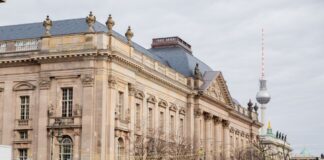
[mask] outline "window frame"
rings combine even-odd
[[[73,140],[68,136],[64,136],[59,145],[59,160],[72,160],[73,158]],[[68,149],[69,151],[69,153],[65,153]],[[64,147],[69,147],[67,148]],[[69,142],[66,142],[67,141]]]
[[[21,96],[20,97],[20,120],[27,120],[29,119],[29,115],[30,101],[30,96],[28,95],[23,95]]]
[[[73,87],[63,87],[62,89],[61,87],[62,93],[62,117],[72,117],[73,115]]]
[[[22,149],[18,149],[19,155],[19,160],[27,160],[28,158],[28,149],[26,148],[20,148]]]

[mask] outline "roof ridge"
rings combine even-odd
[[[42,21],[40,22],[34,22],[28,23],[16,24],[6,25],[0,26],[1,28],[4,27],[11,27],[18,26],[29,25],[33,25],[41,23],[44,23]],[[73,18],[71,19],[66,19],[56,20],[52,20],[54,24],[55,21],[56,22],[69,21],[76,20],[87,19],[85,18]]]

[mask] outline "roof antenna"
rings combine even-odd
[[[261,69],[261,75],[260,79],[263,80],[264,80],[265,74],[265,67],[264,69],[265,66],[264,61],[265,57],[264,52],[264,30],[262,27],[262,45],[261,43],[262,47],[262,62],[261,66],[262,64]]]

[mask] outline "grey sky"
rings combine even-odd
[[[91,9],[99,21],[104,23],[111,13],[116,23],[114,29],[123,34],[126,30],[128,25],[132,26],[135,35],[133,40],[149,49],[152,37],[179,36],[190,44],[191,44],[195,55],[214,69],[222,71],[224,75],[232,95],[245,105],[251,97],[255,102],[255,95],[258,89],[258,79],[260,74],[261,46],[261,28],[265,28],[266,77],[268,81],[268,87],[272,97],[267,110],[267,115],[270,119],[274,130],[279,130],[289,135],[288,139],[297,153],[304,147],[308,147],[311,153],[318,155],[324,152],[324,85],[324,0],[250,0],[246,1],[222,0],[206,0],[202,1],[192,0],[140,0],[136,1],[128,0],[25,0],[8,0],[5,4],[0,4],[0,25],[18,24],[43,21],[47,13],[54,20],[86,17]]]

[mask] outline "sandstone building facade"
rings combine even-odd
[[[131,159],[134,155],[134,143],[139,136],[148,137],[158,130],[165,141],[173,141],[182,137],[186,138],[193,147],[193,154],[201,151],[206,159],[211,159],[218,156],[229,159],[234,149],[238,147],[248,146],[258,136],[258,130],[262,125],[258,120],[256,111],[251,108],[247,109],[239,105],[231,96],[221,72],[213,70],[194,56],[191,50],[191,46],[178,37],[161,38],[153,39],[152,49],[146,49],[132,41],[133,34],[130,27],[124,36],[112,30],[114,22],[110,16],[105,26],[97,21],[91,13],[86,19],[76,19],[57,21],[52,22],[49,17],[42,23],[35,23],[0,27],[0,145],[12,145],[14,158],[25,160],[29,159],[38,160],[68,160]]]

